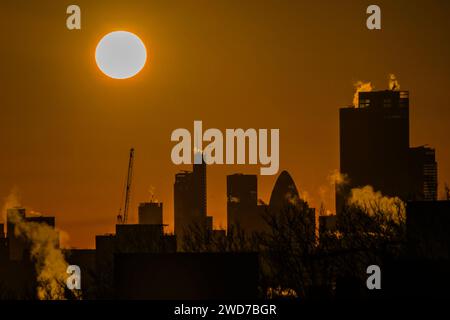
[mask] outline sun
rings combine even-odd
[[[147,52],[144,44],[140,38],[131,32],[123,31],[115,31],[105,35],[99,42],[96,48],[95,54],[96,64],[101,71],[108,76],[115,79],[126,79],[134,76],[141,71],[145,65],[147,57]]]

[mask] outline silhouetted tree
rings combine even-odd
[[[374,202],[364,207],[352,205],[346,206],[339,216],[336,230],[326,232],[319,237],[314,216],[307,203],[301,200],[293,204],[287,204],[278,213],[268,209],[262,215],[269,228],[267,232],[253,233],[249,234],[237,226],[230,227],[225,237],[215,237],[214,233],[198,225],[192,226],[185,234],[183,250],[191,252],[259,252],[260,260],[260,287],[262,295],[273,298],[290,296],[305,299],[323,298],[327,297],[332,298],[335,292],[337,280],[350,277],[365,285],[365,269],[372,264],[382,264],[384,259],[396,257],[401,254],[405,240],[405,217],[403,203],[399,202],[397,206],[386,208],[380,203]]]
[[[225,230],[209,230],[202,224],[192,224],[186,229],[184,233],[182,250],[186,252],[252,252],[259,251],[259,236],[255,233],[248,233],[238,225],[231,226],[225,234]]]

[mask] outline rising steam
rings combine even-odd
[[[373,90],[373,86],[372,86],[371,82],[366,82],[358,81],[354,84],[355,88],[355,91],[353,99],[353,106],[356,108],[360,107],[359,106],[359,92],[369,92]]]
[[[240,203],[240,199],[238,197],[230,196],[229,198],[229,202],[232,203]]]
[[[347,175],[346,174],[342,174],[339,170],[336,169],[332,171],[328,177],[328,180],[330,184],[335,186],[336,189],[341,189],[344,185],[348,184],[349,180]]]
[[[388,219],[394,222],[398,223],[404,219],[406,210],[404,202],[397,197],[391,197],[383,196],[381,192],[375,192],[371,186],[366,186],[362,188],[355,188],[351,190],[351,195],[348,201],[349,204],[358,207],[362,209],[370,215],[374,216],[381,213],[385,215]]]
[[[155,192],[156,188],[154,186],[150,186],[148,190],[148,191],[150,194],[150,202],[156,203],[159,202],[158,198],[156,197]]]
[[[20,207],[19,195],[18,188],[14,186],[8,196],[4,198],[4,204],[2,208],[2,211],[0,215],[0,221],[4,221],[5,223],[7,222],[6,215],[7,209],[15,207]]]
[[[370,82],[357,81],[354,85],[355,87],[355,91],[353,99],[353,106],[356,108],[360,107],[359,106],[359,92],[369,92],[373,90],[374,88]],[[389,90],[394,91],[399,91],[400,89],[400,85],[395,75],[393,74],[389,74],[389,81],[388,86]]]
[[[34,262],[37,275],[37,297],[41,300],[57,300],[66,299],[64,294],[67,275],[66,271],[68,265],[59,246],[59,232],[47,224],[27,221],[19,214],[17,210],[8,210],[7,220],[15,224],[15,236],[22,237],[28,241],[30,245],[30,259]],[[6,199],[4,208],[16,208],[21,206],[17,196],[17,189],[14,189]]]
[[[400,85],[394,74],[390,74],[389,77],[389,90],[395,91],[399,91],[400,89]]]

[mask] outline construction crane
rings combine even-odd
[[[134,148],[131,148],[130,151],[129,156],[129,160],[127,176],[124,193],[124,197],[125,197],[123,210],[122,212],[122,208],[120,208],[119,213],[117,217],[117,223],[120,224],[126,224],[127,222],[128,215],[128,211],[130,199],[131,186],[132,180],[133,170],[134,152]]]

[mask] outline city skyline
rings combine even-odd
[[[340,108],[340,151],[342,172],[335,181],[337,207],[336,215],[327,215],[322,206],[318,211],[303,200],[291,175],[285,170],[278,175],[267,204],[258,201],[257,175],[235,174],[227,176],[227,211],[228,227],[226,231],[213,229],[213,217],[207,213],[207,165],[198,151],[191,171],[181,171],[174,176],[175,235],[165,232],[163,204],[155,199],[139,204],[139,224],[127,221],[126,209],[120,211],[113,234],[95,234],[95,249],[62,248],[55,217],[38,217],[26,214],[26,209],[18,207],[7,208],[7,233],[0,232],[0,281],[2,285],[1,298],[53,300],[70,299],[138,299],[142,300],[181,299],[270,298],[278,296],[291,299],[370,299],[383,297],[389,299],[411,293],[410,286],[403,286],[404,279],[410,279],[410,273],[421,272],[413,287],[420,286],[417,296],[446,298],[446,285],[441,280],[443,270],[448,270],[450,192],[445,201],[436,201],[436,182],[437,166],[434,149],[409,146],[409,91],[398,91],[396,87],[390,90],[358,92],[355,106]],[[66,290],[67,268],[74,268],[82,275],[77,290]],[[133,169],[134,149],[131,149],[123,199],[127,207]],[[381,264],[387,279],[383,280],[385,291],[381,291],[380,280],[370,283],[369,268],[381,271]],[[412,260],[414,268],[405,272],[402,266]]]
[[[32,3],[4,3],[0,12],[3,35],[10,45],[0,53],[2,61],[7,61],[0,76],[3,89],[0,133],[2,137],[2,149],[0,197],[5,199],[15,188],[24,207],[56,217],[58,226],[69,234],[66,246],[93,248],[94,234],[113,233],[126,171],[127,151],[132,147],[136,148],[135,176],[129,222],[138,221],[138,203],[148,201],[152,195],[164,204],[164,223],[173,226],[173,176],[182,169],[191,170],[190,166],[174,166],[170,159],[170,133],[177,128],[190,127],[194,120],[202,120],[205,126],[217,128],[280,128],[280,172],[288,170],[302,195],[318,210],[322,199],[327,209],[334,213],[334,191],[327,178],[339,168],[338,108],[351,104],[356,81],[371,81],[377,91],[388,88],[388,74],[395,73],[402,89],[410,91],[412,104],[410,108],[411,146],[429,145],[436,149],[436,159],[439,164],[438,195],[442,199],[444,183],[450,181],[450,150],[447,137],[450,118],[447,95],[450,47],[447,41],[450,26],[446,14],[449,4],[444,1],[419,1],[412,6],[406,1],[379,1],[383,11],[383,30],[369,32],[365,26],[365,2],[344,1],[339,3],[331,1],[318,4],[250,1],[245,4],[234,2],[184,2],[177,5],[134,1],[112,3],[79,1],[83,16],[82,29],[69,31],[64,23],[66,5],[47,1]],[[139,35],[148,47],[148,64],[138,76],[120,85],[100,74],[96,67],[93,55],[96,43],[107,33],[118,28],[129,30]],[[208,215],[214,216],[215,227],[226,226],[226,176],[236,173],[258,174],[259,166],[208,166]],[[258,176],[258,197],[267,202],[278,175],[268,177]]]
[[[176,219],[171,219],[170,217],[171,213],[163,212],[162,207],[164,203],[159,201],[158,196],[153,193],[155,191],[151,190],[149,197],[149,199],[142,201],[136,201],[136,208],[130,208],[132,213],[134,210],[136,213],[140,213],[141,208],[147,205],[158,204],[159,206],[158,212],[160,211],[162,222],[166,225],[165,232],[172,233],[176,234],[176,226],[175,228]],[[194,172],[196,167],[202,167],[205,172],[208,167],[208,171],[216,165],[208,165],[204,163],[200,165],[193,164],[194,171],[185,170],[181,170],[175,174],[174,187],[179,179],[178,176],[181,178],[187,176],[188,176]],[[257,174],[250,174],[243,172],[236,172],[226,176],[227,186],[230,178],[234,176],[242,176],[255,177],[255,186],[257,191],[261,176]],[[226,230],[229,225],[229,209],[226,209],[226,215],[225,224],[221,224],[224,222],[222,219],[220,224],[214,223],[212,227],[218,230]],[[208,214],[209,212],[206,206],[207,185],[205,182],[205,186],[200,188],[205,191],[205,200],[204,209],[201,210],[205,218],[210,217],[212,222],[216,216]],[[40,216],[54,218],[56,215],[46,213],[42,214],[33,210],[30,210],[31,215],[39,217]],[[270,194],[268,199],[262,199],[258,194],[255,205],[261,202],[268,205],[269,203]],[[140,222],[140,214],[134,214],[138,216],[127,223],[135,224],[146,223],[144,222]],[[260,218],[261,214],[263,210],[255,210],[252,215],[251,219]],[[321,212],[321,214],[330,215],[335,215],[337,211],[333,210],[326,210],[325,212]],[[64,234],[62,240],[62,247],[64,247],[67,236],[71,237],[65,233],[65,230],[61,229]],[[279,171],[274,177],[276,178],[275,182],[284,174],[285,170]],[[339,179],[339,177],[332,177],[339,172],[330,172],[329,179]],[[360,106],[356,107],[354,106],[341,108],[341,110],[350,109],[358,109],[362,107]],[[411,147],[411,152],[414,150],[421,151],[418,149],[424,148],[423,146],[415,147],[416,148]],[[307,196],[300,194],[300,199],[308,201]],[[229,194],[225,197],[228,206],[230,205]],[[273,188],[269,190],[271,195],[276,187],[276,183],[274,183]],[[377,91],[380,93],[386,92],[390,92],[394,93],[400,91]],[[409,128],[406,128],[407,132],[408,138],[405,138],[407,142],[409,139]],[[331,188],[335,188],[334,181],[331,181],[330,186]],[[4,208],[7,209],[15,207],[15,205],[11,206],[5,205]],[[175,200],[175,192],[173,192],[172,197],[172,204]],[[23,206],[18,203],[17,207],[21,207],[29,209],[29,207]],[[172,224],[169,224],[165,221],[170,221],[173,220]],[[408,123],[410,122],[409,116],[406,118]],[[112,227],[113,229],[116,222],[114,220]],[[361,90],[361,94],[365,95],[365,92]],[[385,196],[389,196],[389,194],[382,193]],[[0,221],[0,223],[4,223],[6,227],[6,222]],[[444,196],[441,196],[440,199],[444,200]],[[249,226],[250,220],[245,225]],[[259,228],[257,222],[256,231]],[[96,235],[92,235],[94,241]],[[317,218],[319,213],[320,212],[316,212]],[[354,128],[348,132],[354,131]],[[434,158],[434,149],[433,151],[433,160]],[[109,232],[105,232],[104,234],[109,234]],[[74,246],[66,246],[68,248]],[[320,203],[321,206],[325,203]],[[366,185],[371,186],[370,183]],[[124,204],[120,204],[121,207]],[[89,245],[88,248],[92,248]],[[427,150],[426,148],[423,150]],[[204,173],[206,176],[206,172]],[[200,187],[196,187],[197,189]],[[16,200],[12,200],[13,202]],[[241,209],[241,213],[243,212]]]

